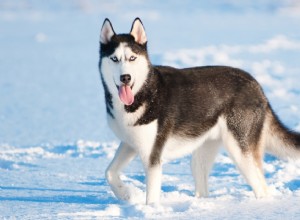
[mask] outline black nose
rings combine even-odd
[[[120,76],[120,81],[125,84],[126,84],[130,83],[131,79],[131,76],[128,74],[124,74]]]

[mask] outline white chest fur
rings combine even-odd
[[[121,141],[126,143],[132,147],[136,150],[141,154],[150,154],[156,138],[157,132],[157,120],[145,125],[135,125],[136,121],[144,114],[145,110],[145,105],[143,105],[137,109],[134,113],[129,113],[125,112],[124,105],[122,104],[115,104],[113,111],[114,118],[108,117],[108,123],[111,128],[115,134]]]

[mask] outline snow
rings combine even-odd
[[[297,0],[284,0],[280,1],[264,0],[258,4],[252,1],[223,0],[206,2],[182,1],[99,1],[93,0],[55,1],[24,0],[20,1],[2,0],[0,4],[0,193],[0,219],[139,219],[143,218],[182,219],[300,219],[300,162],[279,160],[269,155],[265,158],[264,169],[271,194],[269,198],[256,200],[251,190],[226,153],[221,150],[210,177],[210,197],[198,199],[193,196],[194,188],[190,168],[190,156],[164,164],[161,205],[145,206],[145,178],[140,159],[135,159],[126,169],[122,177],[135,196],[128,202],[119,201],[113,195],[105,179],[104,172],[113,157],[119,142],[107,127],[102,86],[99,77],[97,66],[100,28],[105,17],[110,18],[116,32],[128,32],[135,17],[141,17],[148,35],[150,56],[153,63],[183,67],[199,65],[230,65],[247,70],[260,82],[275,111],[289,128],[300,131],[300,91],[299,82],[300,30],[296,28],[300,21],[299,5]]]
[[[3,146],[0,155],[1,184],[0,189],[0,215],[5,218],[14,217],[18,219],[47,219],[60,218],[64,219],[119,218],[130,218],[134,219],[143,218],[168,218],[186,219],[186,217],[200,217],[212,219],[236,219],[242,217],[246,219],[265,219],[271,217],[277,219],[284,217],[290,219],[299,217],[300,211],[298,207],[300,200],[299,178],[300,172],[300,163],[291,161],[285,162],[269,156],[266,157],[265,169],[267,179],[273,197],[257,200],[231,161],[225,153],[221,153],[218,157],[210,178],[210,190],[211,194],[209,198],[196,199],[193,195],[193,180],[189,170],[190,164],[188,157],[165,164],[163,179],[161,204],[156,206],[145,206],[145,179],[140,161],[136,159],[125,171],[126,175],[122,176],[135,196],[130,203],[119,201],[115,198],[109,188],[103,174],[112,157],[111,152],[116,151],[117,143],[104,144],[80,140],[74,144],[58,146],[41,146],[22,148],[7,146]]]

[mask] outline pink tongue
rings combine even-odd
[[[134,97],[132,93],[132,91],[130,87],[130,86],[125,85],[121,85],[119,88],[119,97],[124,104],[127,105],[131,105],[134,101]]]

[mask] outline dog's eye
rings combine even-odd
[[[138,57],[133,56],[132,55],[129,59],[129,61],[133,61]]]
[[[119,61],[117,57],[115,55],[114,57],[110,57],[110,59],[114,62],[118,62]]]

